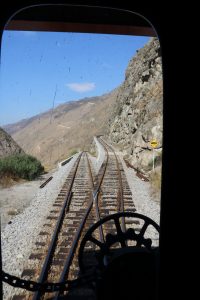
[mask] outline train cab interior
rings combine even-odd
[[[1,27],[1,30],[12,30],[45,31],[101,33],[118,34],[150,36],[158,36],[160,41],[163,60],[164,111],[163,116],[164,120],[163,143],[164,152],[162,166],[162,184],[161,199],[160,228],[156,227],[160,232],[160,239],[159,248],[152,252],[140,247],[132,249],[124,249],[123,247],[114,255],[114,259],[109,263],[104,271],[101,279],[97,285],[97,300],[110,299],[130,299],[141,300],[146,299],[150,300],[163,299],[162,286],[165,285],[165,273],[171,268],[166,262],[167,257],[166,250],[168,251],[171,238],[171,233],[172,225],[168,224],[170,218],[174,222],[174,215],[170,214],[173,201],[169,200],[170,192],[174,187],[174,175],[170,176],[172,167],[167,163],[173,151],[168,144],[172,138],[172,125],[168,126],[169,119],[173,116],[173,103],[167,107],[166,102],[170,94],[170,90],[168,91],[168,76],[171,70],[167,70],[167,52],[164,32],[158,16],[151,10],[141,8],[140,5],[129,4],[119,5],[110,4],[105,1],[94,1],[94,6],[89,2],[82,5],[76,1],[72,4],[61,0],[59,6],[52,1],[43,1],[38,5],[34,1],[30,1],[30,6],[24,5],[24,3],[8,6],[4,9]],[[170,279],[165,287],[173,286]],[[172,263],[176,258],[173,254]],[[174,266],[175,274],[176,274],[176,267]],[[169,295],[169,290],[165,293]],[[171,123],[175,122],[171,119]]]

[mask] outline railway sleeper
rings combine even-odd
[[[50,223],[46,223],[42,226],[47,227],[51,227],[55,224]]]
[[[47,219],[50,220],[57,220],[57,217],[53,216],[48,216]]]
[[[40,260],[44,257],[44,253],[31,253],[31,255],[29,257],[30,260]]]
[[[43,247],[47,244],[44,242],[38,242],[38,240],[35,244],[35,245],[41,247]]]
[[[73,240],[73,238],[67,238],[67,239],[60,243],[61,248],[62,247],[71,248],[71,243]]]
[[[64,265],[65,261],[65,259],[59,260],[61,259],[53,259],[52,262],[52,266],[61,266],[62,267]]]
[[[133,218],[133,221],[130,217],[129,219],[126,219],[126,224],[135,224],[139,225],[140,224],[139,220],[134,220]]]
[[[108,194],[108,195],[103,194],[102,197],[104,199],[116,199],[116,196]]]
[[[53,207],[54,205],[63,206],[64,202],[64,197],[63,199],[58,201],[57,199],[53,204]]]
[[[132,196],[125,196],[123,197],[124,203],[125,201],[129,203],[133,203],[133,201]]]
[[[26,295],[14,295],[12,298],[12,300],[22,300],[26,299]]]
[[[61,247],[60,248],[58,252],[59,253],[65,253],[65,254],[69,253],[69,248]]]
[[[135,212],[137,210],[135,208],[125,207],[124,206],[124,210],[127,211],[131,212]]]
[[[44,236],[45,235],[49,235],[50,233],[46,231],[42,231],[38,234]]]
[[[104,207],[106,208],[102,208],[102,212],[106,212],[104,211],[108,210],[109,215],[111,210],[113,210],[116,214],[116,205],[114,206],[108,205],[108,204]]]
[[[32,269],[24,269],[21,275],[23,277],[27,277],[25,276],[31,277],[36,275],[36,270]]]
[[[59,210],[51,210],[50,213],[55,214],[57,214],[61,211]]]
[[[133,204],[133,200],[132,202],[124,202],[124,208],[126,206],[131,207],[135,207],[134,202]]]
[[[67,256],[67,253],[57,253],[56,257],[57,259],[66,260]]]

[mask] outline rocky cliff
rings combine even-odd
[[[1,158],[14,154],[23,154],[24,152],[13,139],[10,135],[5,132],[1,127],[0,129],[0,158]]]
[[[162,111],[163,105],[162,69],[160,45],[157,38],[152,38],[143,48],[138,51],[136,55],[130,61],[125,74],[125,80],[121,86],[118,93],[114,110],[111,118],[110,119],[110,126],[109,139],[123,151],[127,160],[137,169],[147,174],[152,170],[152,161],[153,163],[152,149],[150,143],[151,139],[157,139],[158,145],[155,150],[155,165],[159,165],[161,162],[162,148]]]

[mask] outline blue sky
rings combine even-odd
[[[123,35],[93,34],[71,33],[45,32],[5,31],[3,35],[1,50],[0,93],[0,126],[18,121],[45,111],[51,108],[65,102],[81,99],[85,97],[98,96],[108,92],[115,88],[124,81],[125,71],[129,61],[135,55],[136,51],[145,45],[150,37],[127,36]]]

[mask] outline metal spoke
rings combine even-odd
[[[115,218],[114,221],[116,226],[118,237],[119,235],[119,241],[121,245],[123,248],[126,247],[126,243],[124,239],[123,238],[123,234],[121,228],[120,221],[119,223],[119,218]]]
[[[144,234],[149,224],[150,223],[148,223],[145,221],[144,225],[143,225],[137,238],[138,239],[137,244],[137,246],[141,246]]]
[[[89,239],[89,241],[93,242],[95,244],[100,248],[102,248],[104,244],[102,243],[92,236],[90,236]]]
[[[122,233],[121,226],[118,218],[115,218],[114,221],[116,226],[117,232],[120,236]]]

